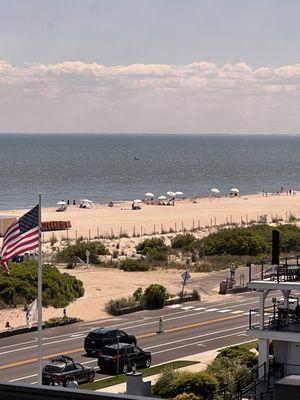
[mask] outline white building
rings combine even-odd
[[[279,365],[284,375],[300,375],[300,309],[298,295],[300,293],[299,266],[285,266],[285,271],[278,277],[274,274],[273,279],[263,280],[255,280],[248,283],[248,287],[258,291],[259,299],[259,310],[250,310],[248,335],[259,341],[259,365],[265,365],[265,368],[261,368],[259,371],[260,378],[265,373],[269,371],[270,366],[269,361],[269,344],[271,340],[273,344],[273,365]]]

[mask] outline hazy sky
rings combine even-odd
[[[241,132],[300,133],[300,0],[104,0],[0,0],[0,132],[163,132],[220,133]]]

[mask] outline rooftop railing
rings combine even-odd
[[[275,304],[271,306],[266,306],[264,309],[264,324],[263,329],[281,331],[279,330],[286,331],[300,332],[300,308],[298,301],[293,304],[289,304],[289,307],[287,307],[282,304]],[[249,309],[249,330],[258,329],[260,328],[259,317],[260,319],[259,309]]]
[[[256,264],[255,265],[250,263],[248,264],[249,272],[249,283],[253,280],[265,280],[279,282],[287,282],[300,281],[300,256],[296,256],[286,257],[280,260],[280,265],[273,265],[267,262],[262,261],[260,265]],[[259,271],[257,271],[257,267],[259,267]]]

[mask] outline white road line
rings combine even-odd
[[[181,308],[184,310],[188,310],[193,309],[195,308],[192,306],[186,306]]]
[[[224,310],[220,310],[217,312],[222,313],[229,312],[232,310],[230,309],[222,309]]]
[[[154,355],[175,350],[186,347],[193,346],[207,342],[222,339],[228,337],[232,337],[232,334],[227,334],[229,335],[224,335],[219,337],[208,339],[202,341],[191,343],[188,344],[175,347],[169,349],[161,350],[157,352],[153,352],[152,354]],[[237,332],[236,335],[243,333],[243,331],[239,331],[241,332]]]
[[[204,310],[208,307],[197,307],[199,308],[194,308],[194,311],[197,311]]]
[[[141,319],[122,323],[124,324],[117,323],[119,324],[108,326],[112,328],[114,327],[121,326],[124,329],[130,329],[137,328],[142,326],[156,324],[158,316],[153,316],[154,321],[145,322],[136,325],[130,325],[140,321]],[[203,312],[195,312],[188,314],[185,309],[184,311],[179,311],[175,313],[160,315],[166,317],[171,316],[171,318],[165,318],[164,322],[177,319],[186,318],[192,316],[198,315],[207,312],[203,310]],[[50,341],[42,344],[46,345],[58,343],[57,341],[53,342],[49,342],[53,339],[65,337],[69,337],[68,339],[60,340],[63,341],[72,340],[76,340],[76,337],[70,337],[72,335],[77,332],[69,332],[71,333],[49,337],[44,337],[43,341]],[[36,339],[31,341],[0,347],[0,349],[6,349],[10,347],[17,347],[26,344],[32,343],[36,343]],[[246,305],[253,304],[253,303],[257,304],[258,302],[257,300],[249,302],[236,304],[231,306],[231,308],[240,307]],[[18,351],[25,350],[31,348],[38,347],[35,345],[27,348],[17,348],[13,351]],[[77,333],[85,333],[90,332],[91,329],[81,331]],[[185,314],[180,316],[175,316],[178,314]],[[7,354],[7,352],[3,352],[2,354]],[[129,324],[130,326],[125,326]],[[196,309],[192,310],[196,311]]]
[[[39,374],[34,374],[30,375],[23,377],[18,378],[10,380],[8,381],[11,382],[15,382],[25,379],[31,378],[36,376]]]
[[[210,312],[216,311],[220,310],[217,308],[212,308],[210,309],[206,309],[205,312]]]
[[[145,350],[149,350],[160,347],[166,346],[172,344],[178,343],[189,340],[198,339],[202,337],[215,335],[217,334],[235,330],[248,327],[248,325],[243,325],[236,327],[217,331],[190,337],[184,338],[168,342],[163,343],[156,345],[150,346],[145,348]]]
[[[167,308],[175,309],[176,308],[180,308],[183,306],[180,304],[175,304],[167,306]]]
[[[244,311],[242,310],[238,310],[236,311],[232,311],[231,314],[235,314],[244,313]]]

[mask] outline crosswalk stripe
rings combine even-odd
[[[220,309],[216,308],[210,308],[212,309],[207,309],[204,311],[209,312],[217,311]]]
[[[232,310],[230,309],[222,309],[224,310],[220,310],[217,312],[222,313],[229,312]]]
[[[244,312],[242,310],[238,310],[236,311],[232,311],[231,314],[235,314],[242,313]]]
[[[196,311],[204,310],[207,308],[205,307],[200,307],[193,309]]]
[[[187,307],[182,307],[183,310],[187,310],[194,309],[194,307],[192,306],[185,306]]]

